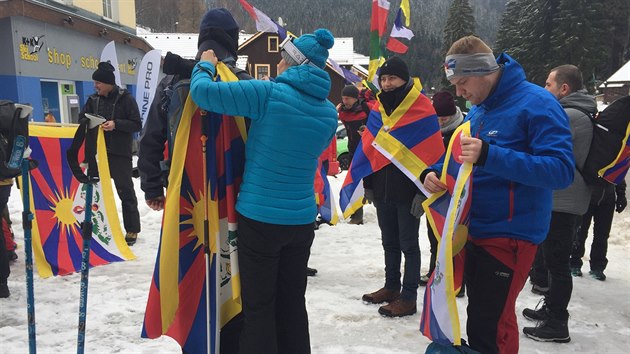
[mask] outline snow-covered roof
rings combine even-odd
[[[163,55],[165,55],[167,51],[177,54],[185,58],[194,58],[197,53],[197,49],[198,33],[152,33],[148,32],[146,33],[138,33],[138,36],[146,40],[153,48],[161,50]],[[239,45],[252,36],[251,34],[239,33]]]
[[[354,41],[352,37],[341,37],[335,39],[333,47],[329,51],[329,58],[335,61],[340,65],[352,65],[354,57],[353,53],[354,47]]]
[[[617,87],[610,84],[616,84],[621,86],[618,87],[622,87],[624,83],[630,83],[630,61],[628,61],[618,70],[610,77],[606,81],[600,85],[600,88],[609,87]]]

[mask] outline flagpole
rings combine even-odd
[[[22,220],[23,224],[26,258],[25,262],[26,274],[27,298],[27,313],[28,327],[29,349],[29,354],[36,354],[36,337],[35,314],[34,294],[33,273],[32,229],[32,225],[33,215],[30,211],[30,192],[29,169],[29,161],[26,159],[22,159],[22,184],[23,206]]]
[[[211,277],[209,237],[208,202],[209,198],[209,185],[207,179],[207,148],[206,146],[207,138],[205,126],[206,116],[207,112],[202,112],[201,117],[201,127],[202,133],[200,138],[202,147],[202,172],[204,187],[204,198],[203,202],[204,214],[203,233],[204,253],[206,272],[206,320],[207,324],[206,328],[207,346],[207,353],[209,354],[215,352],[211,348],[211,324],[210,326],[211,308],[210,293],[211,287],[210,285]]]

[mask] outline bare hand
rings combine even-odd
[[[218,61],[218,59],[216,55],[212,49],[211,49],[204,51],[201,56],[200,61],[206,61],[211,63],[215,66],[217,65]]]
[[[442,182],[440,180],[435,172],[431,172],[426,175],[424,182],[424,186],[427,191],[431,193],[436,193],[447,189],[447,186]]]
[[[113,131],[115,128],[115,121],[113,120],[109,120],[105,122],[100,126],[102,126],[104,131]]]
[[[147,200],[146,199],[146,203],[152,210],[159,211],[164,209],[165,199],[164,195],[159,197]]]
[[[465,162],[476,163],[480,156],[483,144],[482,140],[475,138],[471,137],[467,137],[463,136],[461,140],[462,153],[459,158]]]

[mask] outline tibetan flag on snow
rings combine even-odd
[[[176,134],[170,172],[159,248],[146,309],[142,337],[155,338],[165,335],[174,338],[187,353],[218,353],[220,345],[220,330],[231,320],[241,312],[240,285],[236,244],[237,216],[235,209],[236,199],[243,175],[246,133],[244,119],[221,115],[200,110],[188,96]],[[220,62],[217,68],[217,81],[237,81],[236,76]],[[209,252],[206,262],[204,248]]]
[[[29,145],[32,150],[31,158],[39,162],[38,168],[30,171],[30,206],[34,217],[32,228],[34,257],[39,275],[44,278],[52,276],[70,274],[81,271],[82,247],[83,242],[81,224],[84,220],[85,198],[86,185],[79,183],[73,176],[66,158],[66,153],[72,142],[77,126],[58,127],[30,124],[29,129]],[[125,242],[116,208],[109,171],[106,149],[102,130],[99,129],[97,144],[97,161],[99,165],[100,181],[94,188],[92,211],[93,235],[90,253],[90,267],[136,258]],[[79,154],[79,159],[83,159],[83,148]]]
[[[239,0],[242,6],[256,22],[256,29],[261,32],[277,33],[282,41],[287,37],[287,31],[281,26],[270,18],[264,13],[251,5],[245,0]]]
[[[449,187],[446,191],[433,194],[423,204],[430,226],[439,240],[436,263],[436,267],[425,289],[423,308],[420,326],[420,331],[428,338],[437,343],[445,345],[461,345],[460,326],[455,296],[462,284],[465,254],[463,248],[467,240],[472,187],[472,163],[463,163],[459,158],[461,154],[461,136],[470,136],[470,122],[466,122],[456,129],[451,139],[440,179]]]
[[[370,31],[369,57],[370,58],[368,70],[368,81],[372,81],[376,75],[377,70],[384,60],[381,51],[381,39],[385,31],[387,18],[390,7],[389,1],[385,0],[372,0],[372,9]]]
[[[425,190],[419,180],[420,174],[429,166],[437,162],[445,154],[437,116],[431,102],[422,92],[422,86],[419,79],[414,78],[414,85],[400,105],[388,116],[378,102],[374,105],[367,120],[367,128],[363,134],[354,156],[340,192],[340,204],[344,218],[348,217],[361,207],[364,193],[362,179],[392,162],[422,190]]]
[[[323,162],[321,158],[318,161],[318,168],[316,172],[314,185],[316,196],[316,201],[321,218],[326,222],[335,225],[338,221],[339,217],[333,192],[332,193],[330,184],[327,177],[328,173],[327,164]]]

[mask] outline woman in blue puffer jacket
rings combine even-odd
[[[328,30],[318,29],[312,34],[306,34],[296,39],[283,42],[276,82],[255,80],[234,82],[214,82],[217,59],[211,50],[204,52],[193,72],[190,91],[193,99],[202,109],[214,112],[252,118],[246,149],[245,171],[236,206],[239,213],[238,242],[244,320],[244,326],[240,341],[240,350],[244,353],[310,353],[310,344],[304,294],[306,289],[306,269],[314,234],[313,226],[317,213],[313,183],[317,166],[317,159],[332,140],[337,126],[337,113],[334,105],[327,99],[331,85],[330,77],[324,70],[329,50],[334,45],[334,38]]]

